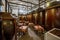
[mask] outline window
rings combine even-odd
[[[0,13],[1,11],[1,5],[0,7]]]

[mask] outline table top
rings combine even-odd
[[[34,28],[37,30],[44,30],[44,28],[43,27],[39,25],[35,25]]]
[[[23,26],[19,27],[19,29],[27,29],[29,27],[27,26]]]

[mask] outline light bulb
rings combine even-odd
[[[48,7],[50,4],[50,2],[47,2],[46,6]]]

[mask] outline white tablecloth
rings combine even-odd
[[[27,26],[23,26],[19,27],[19,29],[27,29],[29,27]]]

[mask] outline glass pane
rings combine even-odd
[[[1,11],[1,5],[0,7],[0,13]]]

